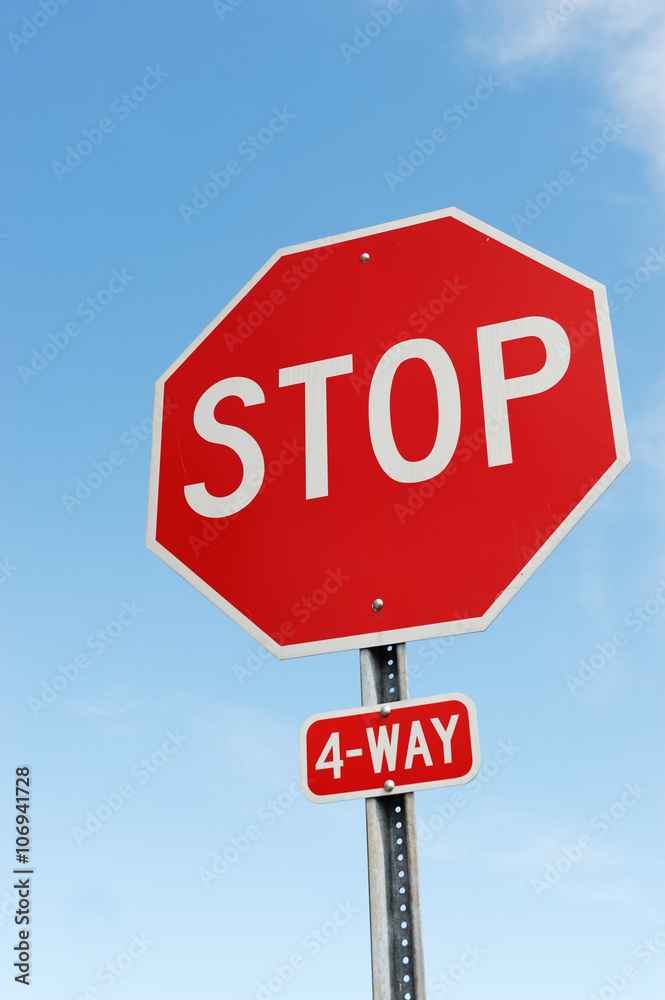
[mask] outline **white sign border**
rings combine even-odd
[[[605,286],[560,262],[456,208],[449,208],[284,248],[277,251],[156,382],[155,391],[148,498],[146,546],[278,659],[284,659],[461,634],[485,630],[586,512],[629,463],[630,458]],[[279,259],[289,255],[378,233],[403,228],[446,217],[451,217],[586,287],[594,292],[601,348],[617,459],[538,550],[482,617],[340,637],[281,646],[156,540],[156,529],[163,404],[165,382]]]
[[[320,713],[310,716],[303,724],[300,731],[300,771],[301,791],[306,798],[317,804],[362,798],[389,798],[395,795],[432,788],[460,785],[470,782],[477,774],[481,765],[481,760],[476,707],[474,702],[467,696],[460,693],[447,694],[373,705],[366,705],[358,708],[326,713]],[[310,790],[307,783],[307,757],[306,748],[307,734],[311,725],[316,722],[328,719],[333,720],[355,715],[363,715],[375,711],[378,715],[383,704],[388,704],[391,710],[411,707],[428,704],[439,704],[454,700],[463,703],[467,709],[472,750],[472,761],[470,770],[463,777],[427,782],[418,782],[395,786],[389,794],[381,788],[373,790],[320,796]],[[390,715],[381,720],[389,723]]]

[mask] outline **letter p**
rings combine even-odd
[[[538,394],[549,389],[559,382],[567,370],[570,359],[570,343],[564,329],[553,320],[543,317],[531,316],[478,328],[478,345],[485,425],[488,467],[513,463],[507,404],[507,400]],[[506,378],[503,363],[502,346],[505,342],[534,336],[544,344],[547,359],[541,369],[532,374]]]

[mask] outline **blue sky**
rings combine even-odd
[[[0,978],[4,997],[23,995],[13,980],[14,771],[26,763],[33,769],[33,1000],[116,999],[368,997],[371,990],[363,802],[312,805],[297,794],[298,728],[312,714],[360,703],[357,652],[277,662],[144,546],[154,382],[278,248],[454,205],[607,285],[632,462],[485,633],[408,644],[413,697],[462,691],[476,702],[484,768],[469,786],[417,793],[428,996],[469,1000],[654,999],[665,983],[662,841],[663,479],[663,329],[665,142],[665,13],[657,0],[532,0],[357,2],[97,3],[21,0],[0,14],[5,85],[2,217],[4,467],[0,548],[3,617],[3,801],[0,828]],[[394,181],[400,160],[439,127],[449,136],[411,176]],[[193,195],[234,159],[241,165],[206,205]],[[286,124],[262,149],[245,145],[280,112]],[[72,504],[76,484],[96,470],[100,483]],[[224,853],[235,860],[213,878],[204,875]],[[99,811],[105,821],[85,832],[86,818]]]

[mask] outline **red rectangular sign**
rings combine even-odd
[[[395,794],[420,789],[467,783],[476,775],[480,766],[480,756],[475,705],[464,695],[459,693],[392,703],[311,716],[302,726],[300,739],[301,783],[303,793],[311,800],[317,802]]]

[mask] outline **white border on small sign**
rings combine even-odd
[[[392,712],[397,709],[429,704],[439,704],[451,701],[458,701],[465,705],[468,711],[472,756],[471,768],[465,775],[458,778],[395,785],[394,789],[388,794],[382,787],[370,790],[319,796],[308,788],[307,751],[307,734],[311,725],[319,721],[328,719],[335,720],[350,716],[374,713],[379,714],[382,704],[366,705],[359,708],[312,715],[303,723],[300,733],[300,759],[301,789],[304,796],[313,802],[318,803],[375,797],[387,798],[392,795],[432,788],[466,784],[476,776],[481,765],[480,750],[476,706],[470,698],[460,693],[450,693],[442,695],[392,702],[388,703]],[[381,720],[386,724],[390,719],[390,715]]]

